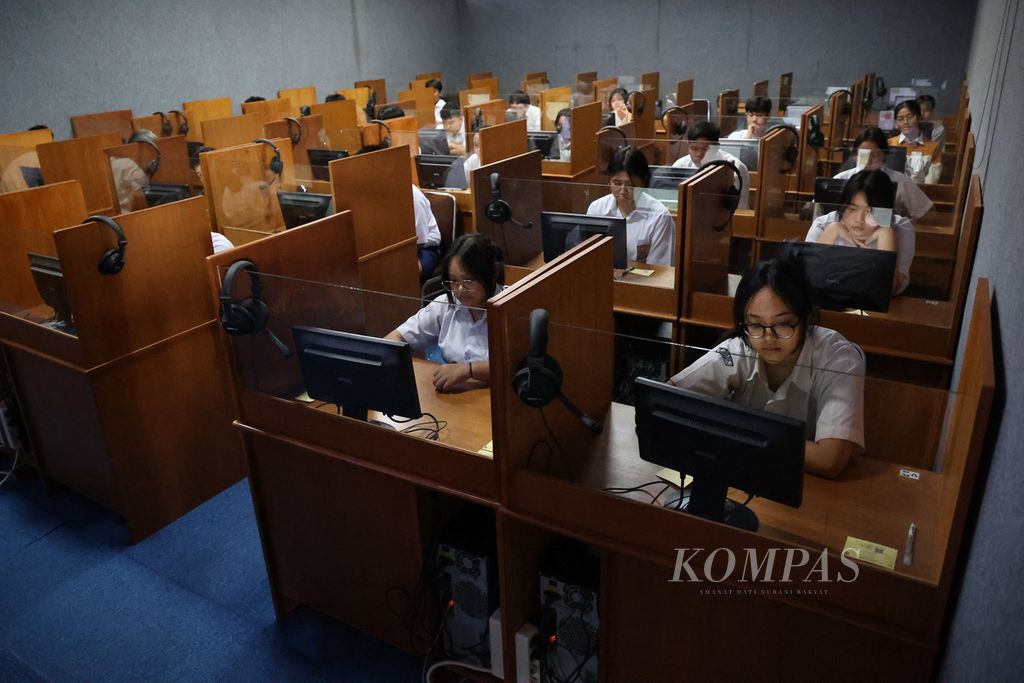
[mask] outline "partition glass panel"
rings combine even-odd
[[[73,312],[52,236],[44,231],[7,226],[2,226],[4,234],[4,248],[7,252],[5,261],[10,267],[5,267],[0,292],[0,311],[44,326],[62,334],[78,336]]]
[[[0,192],[8,192],[26,189],[38,186],[43,183],[38,155],[32,146],[0,145]]]

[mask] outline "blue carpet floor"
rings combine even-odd
[[[8,483],[0,492],[0,681],[292,681],[311,680],[393,682],[420,681],[422,661],[312,611],[299,609],[280,622],[275,619],[248,484],[240,482],[138,545],[130,546],[125,526],[111,513],[69,491],[46,497],[38,480],[28,479]]]

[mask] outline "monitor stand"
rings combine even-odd
[[[686,511],[691,514],[723,523],[745,530],[756,532],[759,526],[757,515],[747,507],[727,497],[728,487],[708,483],[701,485],[695,478],[691,486],[680,490],[677,496],[671,497],[663,504],[666,509]]]
[[[351,404],[341,406],[342,412],[344,416],[363,421],[381,427],[397,431],[395,426],[375,420],[369,419],[368,414],[369,412],[367,407]]]

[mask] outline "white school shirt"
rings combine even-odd
[[[934,163],[930,155],[926,155],[920,150],[907,146],[906,174],[916,183],[935,184],[939,182],[942,167],[942,163]],[[912,139],[904,133],[899,134],[899,145],[918,145],[929,138],[919,130],[917,136]],[[943,148],[939,148],[940,154]]]
[[[719,159],[732,162],[738,168],[742,181],[742,188],[737,209],[742,210],[749,209],[749,194],[750,186],[749,171],[745,164],[733,155],[718,148],[717,144],[712,144],[705,155],[701,165],[702,166],[715,159]],[[672,166],[676,168],[698,168],[689,154],[675,161]]]
[[[436,246],[441,244],[441,236],[437,222],[431,210],[429,200],[417,186],[412,185],[413,203],[418,246]]]
[[[467,157],[463,166],[467,183],[471,183],[472,179],[472,172],[480,167],[480,162],[479,157],[475,152]]]
[[[726,139],[738,139],[742,140],[761,139],[759,138],[750,137],[748,128],[746,126],[736,130],[729,134]]]
[[[470,310],[464,306],[453,295],[451,304],[446,293],[440,295],[408,319],[398,328],[398,332],[414,351],[421,353],[432,344],[439,344],[445,362],[458,363],[489,360],[487,319],[486,310],[479,320],[473,320]]]
[[[541,109],[533,104],[529,105],[525,116],[527,124],[527,132],[541,131]]]
[[[914,219],[919,218],[925,214],[933,207],[933,203],[911,178],[905,174],[883,165],[881,169],[896,185],[896,191],[894,213]],[[839,173],[834,176],[835,179],[848,179],[863,169],[859,169],[855,167]]]
[[[446,103],[443,99],[439,99],[435,104],[435,124],[439,125],[442,123],[441,112]]]
[[[218,232],[211,232],[211,238],[214,255],[234,248],[234,244],[222,234]]]
[[[754,351],[739,337],[729,338],[669,380],[670,384],[716,398],[726,399],[754,408],[804,421],[806,439],[815,442],[828,438],[842,439],[864,446],[863,406],[865,358],[861,349],[837,332],[815,325],[808,335],[790,376],[773,392],[768,386],[765,366]]]
[[[650,246],[646,263],[653,264],[672,265],[673,249],[673,241],[675,230],[675,221],[663,204],[641,190],[637,196],[635,210],[626,217],[627,247],[628,258],[635,261],[637,257],[637,242],[643,240],[649,241]],[[609,194],[592,202],[587,209],[587,215],[622,218],[613,194]]]
[[[894,212],[892,225],[897,249],[897,256],[896,271],[903,276],[903,285],[894,294],[901,294],[910,283],[910,268],[913,261],[916,247],[916,234],[912,221]],[[805,237],[805,242],[817,242],[830,223],[842,221],[839,210],[820,216],[813,221]]]

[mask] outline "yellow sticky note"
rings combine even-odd
[[[846,540],[842,554],[862,561],[889,569],[894,569],[898,553],[896,549],[850,536]]]
[[[308,394],[308,392],[304,392],[294,397],[298,401],[309,403],[315,401]]]
[[[686,475],[685,480],[685,484],[681,484],[680,472],[668,468],[664,468],[658,471],[657,476],[661,479],[676,486],[681,488],[687,486],[689,486],[693,479],[692,475]]]
[[[493,440],[485,444],[482,448],[478,450],[478,453],[489,457],[493,459]]]
[[[633,268],[630,272],[630,274],[635,275],[642,277],[648,277],[654,274],[655,271],[652,269],[647,269]]]

